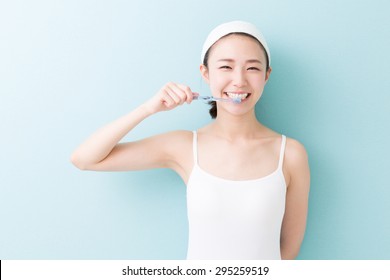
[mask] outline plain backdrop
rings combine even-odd
[[[122,0],[104,1],[82,0],[1,0],[0,9],[0,259],[184,259],[186,254],[188,228],[186,212],[186,188],[180,178],[171,170],[152,170],[136,172],[97,172],[81,171],[72,166],[69,159],[73,150],[96,129],[130,111],[149,98],[166,82],[173,81],[189,85],[193,90],[206,95],[211,94],[199,74],[201,46],[209,31],[220,23],[238,19],[252,22],[262,30],[271,50],[273,72],[256,110],[261,121],[275,130],[303,142],[309,154],[312,180],[307,231],[298,259],[390,259],[390,186],[389,182],[390,104],[390,38],[389,1],[381,0],[266,1],[154,0]],[[137,139],[166,131],[180,129],[194,130],[210,122],[207,105],[195,102],[172,111],[152,116],[135,129],[124,141]]]

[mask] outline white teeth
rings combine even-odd
[[[226,93],[229,97],[234,99],[239,98],[242,100],[246,98],[248,95],[248,93],[240,93],[226,92]]]

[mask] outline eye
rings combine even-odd
[[[246,70],[259,71],[261,70],[257,67],[250,67]]]
[[[233,69],[231,67],[227,65],[222,65],[224,66],[220,66],[219,69]]]

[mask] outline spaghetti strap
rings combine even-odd
[[[194,164],[196,165],[198,164],[198,160],[197,143],[197,132],[195,131],[193,131],[193,156]]]
[[[286,142],[286,136],[284,135],[282,135],[281,147],[280,152],[279,158],[278,169],[282,168],[283,164],[285,150]]]

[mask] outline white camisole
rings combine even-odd
[[[213,175],[201,169],[198,163],[197,140],[197,134],[194,130],[193,142],[194,166],[187,185],[187,206],[189,226],[189,234],[187,259],[269,259],[281,259],[280,248],[280,232],[285,209],[286,185],[282,169],[286,141],[286,137],[282,134],[282,141],[277,169],[267,176],[252,180],[236,181],[224,179]]]

